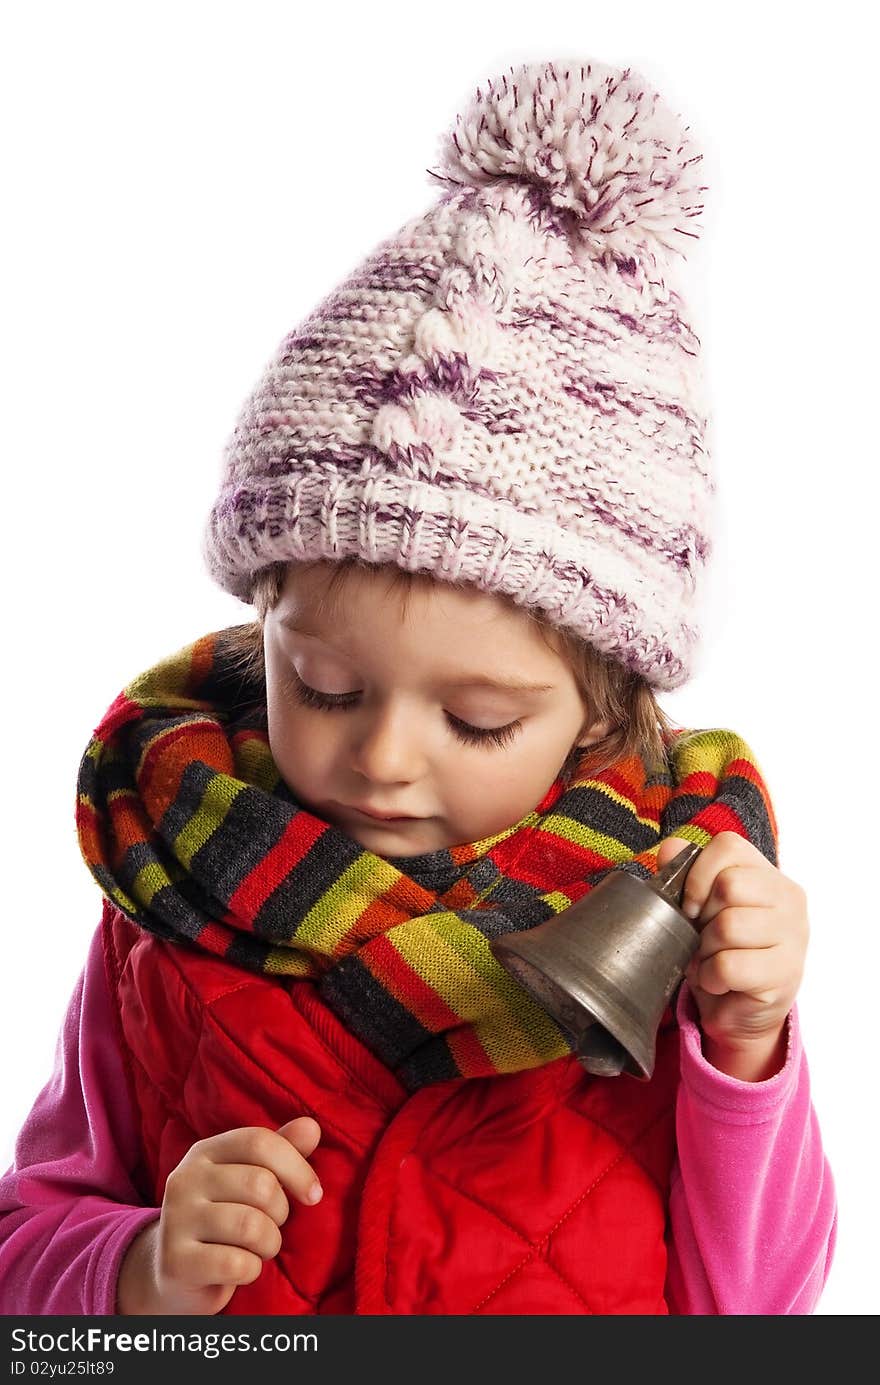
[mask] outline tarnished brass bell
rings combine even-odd
[[[615,868],[582,899],[536,928],[499,937],[489,943],[494,956],[573,1039],[577,1056],[589,1073],[613,1077],[624,1072],[647,1081],[653,1074],[657,1028],[667,1004],[699,944],[699,934],[680,908],[684,880],[701,847],[691,843],[647,881]]]

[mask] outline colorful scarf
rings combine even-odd
[[[616,867],[645,879],[656,872],[659,843],[674,834],[703,846],[722,830],[739,832],[776,865],[777,827],[771,802],[754,756],[741,737],[726,729],[677,730],[664,767],[650,774],[639,757],[627,758],[590,777],[557,778],[541,802],[520,821],[484,840],[410,857],[380,857],[299,804],[274,763],[268,742],[265,694],[243,671],[230,643],[234,628],[206,635],[133,680],[113,702],[88,744],[78,772],[76,822],[82,856],[106,897],[137,925],[170,942],[198,948],[289,985],[299,978],[312,978],[330,1009],[412,1090],[440,1080],[511,1072],[542,1065],[572,1051],[570,1040],[493,958],[487,940],[504,933],[531,928],[569,907]]]

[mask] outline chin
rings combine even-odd
[[[384,824],[377,821],[374,827],[359,823],[355,826],[347,825],[343,830],[359,844],[377,855],[414,856],[441,849],[442,843],[425,840],[426,835],[424,831],[416,832],[401,825]]]

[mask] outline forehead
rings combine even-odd
[[[324,639],[345,651],[370,639],[384,638],[392,628],[397,633],[409,632],[410,640],[429,651],[439,676],[454,670],[456,677],[466,672],[471,681],[503,684],[541,683],[544,689],[560,674],[561,652],[553,629],[544,629],[512,600],[468,586],[462,588],[422,573],[413,574],[415,580],[401,582],[397,576],[401,569],[345,567],[327,563],[305,568],[291,567],[286,575],[275,614],[280,624]],[[488,657],[493,678],[481,678]]]

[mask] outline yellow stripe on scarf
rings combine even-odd
[[[517,1053],[517,1066],[531,1066],[546,1060],[547,1052],[558,1045],[559,1035],[555,1026],[493,958],[484,935],[451,912],[430,915],[388,931],[387,939],[425,983],[433,989],[453,1012],[467,1022],[490,1014],[493,1019],[480,1036],[494,1064],[500,1051]]]
[[[200,848],[206,844],[217,829],[224,821],[236,798],[247,789],[245,785],[229,776],[217,773],[208,782],[195,812],[174,839],[173,848],[176,857],[189,871],[193,857]]]
[[[311,949],[320,954],[334,955],[342,939],[354,929],[364,912],[394,885],[401,877],[400,872],[384,859],[364,851],[348,867],[339,878],[317,901],[296,930],[294,946]]]

